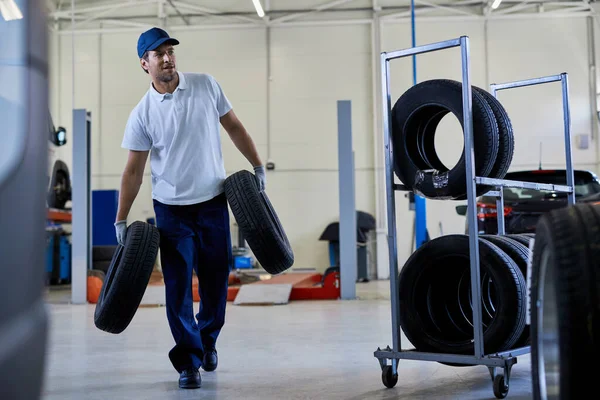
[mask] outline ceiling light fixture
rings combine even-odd
[[[497,9],[502,1],[503,0],[494,0],[494,1],[491,6],[492,9]]]
[[[261,0],[252,0],[257,13],[260,18],[264,17],[265,14],[261,4],[260,1]]]
[[[15,0],[0,0],[0,13],[5,21],[17,20],[23,18],[22,12],[14,1]]]

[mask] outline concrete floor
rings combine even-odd
[[[167,353],[173,344],[163,308],[140,308],[126,331],[119,335],[111,335],[96,329],[93,323],[94,305],[80,306],[50,303],[51,321],[44,400],[93,399],[161,400],[176,399],[375,399],[495,399],[488,371],[484,366],[466,367],[452,367],[433,362],[401,361],[399,367],[399,381],[394,389],[386,389],[381,382],[381,371],[372,351],[391,344],[389,288],[388,281],[358,284],[357,290],[360,300],[295,302],[279,306],[236,306],[229,302],[226,324],[217,344],[220,364],[216,372],[207,373],[202,370],[203,388],[195,390],[179,390],[177,383],[178,375],[169,362]],[[508,398],[522,400],[531,398],[530,356],[521,356],[511,373],[511,385]]]

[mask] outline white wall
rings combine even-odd
[[[264,160],[269,156],[276,163],[276,170],[268,172],[267,190],[294,248],[297,267],[327,268],[328,263],[327,244],[317,240],[328,223],[338,220],[337,132],[336,100],[352,100],[354,145],[356,161],[356,203],[358,209],[375,214],[372,42],[370,24],[310,27],[280,27],[271,29],[271,77],[267,77],[266,31],[262,29],[171,31],[182,43],[177,49],[179,70],[211,73],[219,80],[241,119],[253,137]],[[573,134],[589,133],[591,128],[585,19],[514,20],[489,21],[486,64],[485,25],[483,21],[451,21],[419,22],[417,26],[417,45],[469,35],[471,43],[472,84],[483,87],[494,83],[569,72]],[[149,80],[139,66],[135,51],[138,33],[108,33],[75,36],[75,107],[87,107],[93,115],[93,189],[118,189],[127,152],[119,147],[128,113],[148,88]],[[562,111],[559,83],[540,87],[501,92],[499,96],[510,115],[515,128],[516,146],[512,169],[537,167],[540,140],[544,143],[544,166],[564,166]],[[70,128],[72,100],[71,36],[64,35],[52,40],[52,66],[51,99],[55,123]],[[436,78],[461,79],[459,48],[418,56],[418,81]],[[464,231],[464,218],[456,215],[454,207],[459,203],[427,200],[428,229],[432,237],[439,236],[439,221],[445,233]],[[397,193],[397,215],[399,260],[401,265],[410,253],[413,215],[402,193]],[[457,160],[462,149],[461,134],[457,120],[446,118],[437,139],[443,160]],[[382,51],[396,50],[411,46],[410,24],[388,23],[382,27]],[[392,102],[412,85],[412,63],[408,58],[392,62]],[[148,169],[144,184],[131,212],[130,220],[146,218],[153,215]],[[228,173],[250,166],[223,133],[224,155]],[[589,150],[573,150],[575,167],[597,170],[598,162],[595,143]],[[70,163],[70,145],[59,151]],[[271,137],[268,155],[267,130]]]

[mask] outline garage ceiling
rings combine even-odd
[[[136,29],[153,26],[159,26],[196,29],[223,27],[233,27],[357,23],[369,23],[376,15],[384,21],[410,19],[410,0],[259,0],[266,13],[262,19],[258,16],[252,0],[47,0],[49,11],[49,22],[52,29],[63,31],[98,31]],[[548,0],[503,0],[497,9],[491,9],[492,0],[415,0],[416,19],[450,19],[543,18],[595,15],[595,0],[552,1]]]

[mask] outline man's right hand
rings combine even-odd
[[[118,221],[113,225],[115,225],[117,242],[121,245],[124,245],[126,234],[127,228],[127,224],[126,220],[120,220],[122,221]]]

